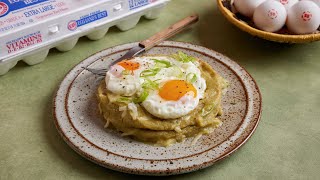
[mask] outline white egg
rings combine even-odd
[[[307,1],[312,1],[318,5],[320,8],[320,0],[309,0]]]
[[[292,33],[301,34],[306,34],[315,32],[320,25],[320,9],[314,2],[310,1],[300,1],[291,7],[288,12],[288,18],[286,24],[288,28]]]
[[[234,0],[234,5],[237,11],[241,14],[248,17],[252,17],[255,9],[257,7],[266,0]]]
[[[278,1],[282,4],[283,4],[287,11],[289,11],[287,10],[293,6],[293,5],[299,1],[300,0],[276,0]]]
[[[261,4],[255,9],[253,17],[253,20],[255,24],[259,29],[270,32],[275,32],[281,29],[285,24],[287,16],[287,13],[285,7],[279,2],[275,0],[267,0]]]

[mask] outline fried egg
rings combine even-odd
[[[206,81],[201,77],[201,73],[198,67],[198,62],[193,58],[182,53],[178,53],[176,57],[162,56],[152,56],[136,57],[130,60],[125,60],[118,63],[110,68],[106,75],[106,86],[108,90],[115,94],[125,97],[131,101],[142,106],[147,111],[151,114],[159,118],[166,119],[172,119],[181,117],[188,114],[197,107],[199,100],[203,98],[206,87]]]
[[[142,82],[140,81],[143,80],[139,78],[139,73],[144,70],[151,67],[151,64],[147,64],[150,63],[143,60],[145,59],[140,59],[129,60],[125,60],[118,63],[112,66],[108,72],[106,74],[106,81],[107,89],[114,93],[115,94],[117,94],[125,96],[131,96],[135,94],[140,87]]]

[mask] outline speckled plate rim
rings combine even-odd
[[[61,125],[61,121],[65,121],[67,117],[58,116],[59,112],[63,111],[66,105],[65,102],[60,102],[56,99],[60,97],[66,100],[66,96],[68,89],[66,85],[70,84],[79,74],[83,71],[81,67],[89,65],[101,58],[101,53],[109,50],[109,55],[117,52],[129,50],[132,47],[136,46],[139,43],[130,43],[108,48],[96,53],[82,61],[69,71],[58,87],[54,97],[53,106],[54,123],[59,133],[67,144],[80,155],[93,162],[107,168],[118,171],[132,174],[147,175],[172,175],[186,173],[205,168],[226,157],[227,157],[239,148],[250,138],[257,127],[261,118],[262,106],[262,99],[261,94],[256,82],[246,70],[238,64],[227,57],[210,49],[189,43],[172,41],[165,41],[157,47],[176,48],[180,48],[190,50],[213,58],[227,67],[238,77],[245,88],[247,99],[247,111],[244,119],[238,130],[222,143],[228,146],[225,152],[218,157],[210,157],[210,151],[210,150],[199,153],[194,156],[185,157],[191,159],[197,159],[201,158],[203,162],[189,166],[180,165],[173,168],[169,168],[160,170],[148,169],[148,166],[143,166],[143,168],[137,169],[134,165],[141,164],[149,164],[150,159],[138,159],[127,157],[120,156],[106,151],[94,145],[81,135],[76,133],[77,131],[73,125],[66,128]],[[76,136],[84,141],[81,142],[89,146],[93,148],[89,151],[81,148],[79,144],[70,138]],[[164,166],[170,164],[174,161],[179,161],[184,159],[179,158],[175,159],[161,160],[157,162]],[[111,157],[117,159],[111,163],[108,159],[104,160],[105,156]],[[117,162],[127,161],[129,158],[131,162],[125,165]],[[248,107],[253,109],[254,113],[248,113]],[[236,135],[242,128],[241,134],[238,134],[239,137],[235,137]],[[248,122],[243,121],[247,118]],[[257,105],[256,109],[252,108]],[[113,49],[117,49],[117,51],[113,51]],[[73,77],[72,80],[68,78]]]

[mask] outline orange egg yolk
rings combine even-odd
[[[160,88],[159,93],[160,97],[166,100],[168,100],[177,101],[187,93],[191,91],[194,93],[194,97],[198,96],[197,95],[197,92],[195,88],[192,84],[185,82],[187,81],[181,80],[171,80],[167,82]]]
[[[139,69],[140,64],[137,62],[132,61],[128,60],[123,60],[125,61],[122,61],[118,63],[116,63],[124,68],[124,69],[132,71],[138,69]]]

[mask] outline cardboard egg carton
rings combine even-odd
[[[85,36],[92,40],[97,40],[103,38],[110,27],[117,26],[122,32],[135,27],[142,15],[148,19],[154,19],[158,17],[163,7],[167,4],[169,0],[71,0],[66,1],[60,0],[4,0],[0,2],[0,76],[6,73],[12,68],[21,60],[30,65],[37,64],[45,60],[51,48],[55,48],[61,51],[70,51],[75,45],[80,37]]]

